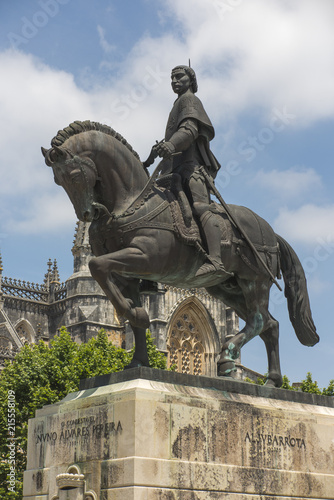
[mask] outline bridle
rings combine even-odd
[[[61,149],[71,157],[63,162],[65,166],[70,164],[75,166],[79,168],[84,180],[86,191],[88,194],[88,201],[91,205],[99,211],[101,210],[106,213],[109,217],[113,217],[112,216],[106,206],[102,204],[95,201],[93,196],[93,192],[92,188],[95,186],[96,182],[102,180],[98,173],[98,171],[94,161],[89,158],[83,158],[75,154],[68,148],[62,146]],[[85,166],[93,170],[95,177],[95,182],[93,186],[89,180]],[[51,162],[50,154],[48,152],[48,159],[51,164],[55,162]],[[99,219],[99,212],[95,218],[93,219]]]
[[[108,225],[115,222],[119,219],[127,217],[134,214],[146,201],[159,174],[161,169],[159,164],[140,193],[129,205],[125,211],[119,214],[111,213],[106,206],[94,200],[93,195],[93,191],[90,184],[85,166],[93,169],[96,177],[96,181],[100,181],[102,180],[98,173],[95,163],[89,158],[83,158],[75,154],[69,149],[63,146],[60,148],[70,156],[70,158],[64,161],[64,165],[75,164],[80,170],[84,179],[87,193],[89,193],[88,201],[90,202],[91,206],[105,213],[109,218],[107,222]],[[50,164],[52,164],[50,156],[50,151],[47,158]],[[93,218],[98,220],[99,215]]]

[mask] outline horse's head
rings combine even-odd
[[[55,146],[50,149],[41,148],[45,161],[48,166],[52,167],[56,184],[63,187],[70,199],[74,207],[78,219],[85,222],[89,222],[98,217],[99,213],[99,203],[97,202],[96,195],[94,188],[98,178],[98,172],[95,164],[88,156],[83,154],[79,155],[73,154],[69,149],[62,147]]]
[[[111,218],[126,211],[130,203],[137,197],[144,187],[147,181],[147,173],[143,167],[138,155],[123,137],[108,126],[88,121],[76,121],[58,132],[52,140],[50,149],[41,148],[46,164],[53,169],[55,182],[64,188],[72,203],[79,220],[89,222],[103,214]]]

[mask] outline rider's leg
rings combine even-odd
[[[213,273],[221,272],[224,276],[226,272],[221,259],[221,239],[222,235],[219,223],[218,215],[213,213],[210,209],[210,196],[205,182],[203,178],[195,173],[189,180],[189,187],[193,200],[193,212],[199,219],[202,231],[204,234],[208,251],[208,262],[205,262],[199,269],[196,274],[197,277]]]
[[[201,225],[206,241],[208,252],[208,262],[204,263],[199,269],[196,274],[196,276],[200,276],[219,271],[225,271],[223,264],[221,260],[221,230],[218,219],[218,216],[210,211],[205,211],[200,218]]]

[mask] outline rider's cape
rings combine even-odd
[[[188,118],[197,120],[199,135],[194,146],[197,147],[196,156],[199,164],[205,166],[212,177],[215,177],[220,167],[219,163],[211,151],[208,143],[213,139],[215,134],[213,126],[199,98],[191,92],[187,92],[178,98],[175,102],[168,119],[165,136],[167,142],[177,130],[182,122]],[[181,164],[192,159],[190,156],[194,156],[194,151],[189,150],[174,158],[174,163]]]

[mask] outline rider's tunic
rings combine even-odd
[[[165,142],[170,141],[175,133],[179,130],[181,126],[187,128],[187,124],[194,135],[194,140],[187,149],[180,154],[173,156],[170,161],[169,170],[180,173],[183,178],[193,175],[198,176],[198,166],[204,166],[212,177],[215,178],[220,166],[217,160],[211,151],[208,143],[213,139],[215,134],[213,126],[199,98],[189,91],[179,96],[176,100],[170,113],[167,124],[165,135]]]

